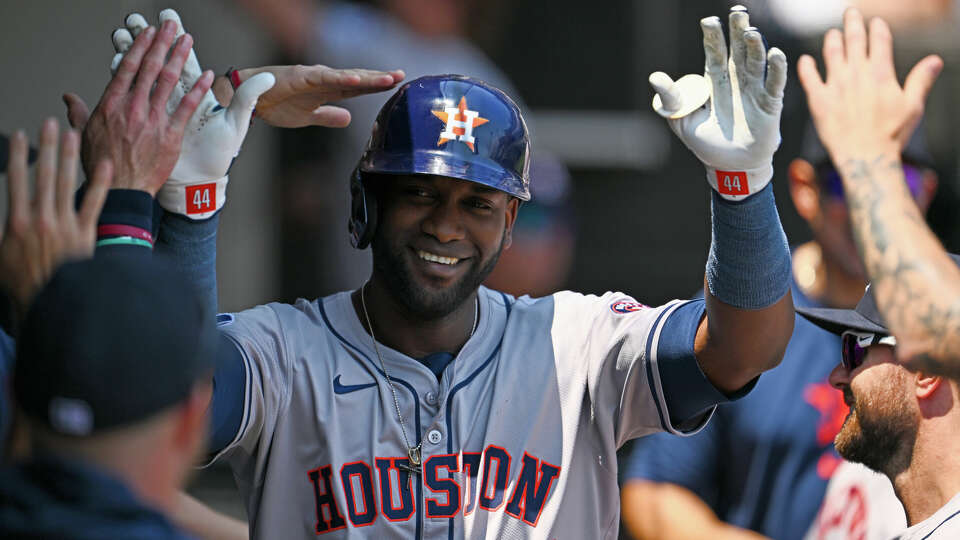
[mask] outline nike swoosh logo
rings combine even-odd
[[[368,388],[378,385],[376,382],[366,384],[352,385],[344,385],[340,383],[341,376],[337,375],[333,382],[334,392],[337,394],[345,394]]]

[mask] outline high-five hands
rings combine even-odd
[[[148,80],[159,82],[150,98],[151,103],[165,103],[167,113],[173,118],[186,104],[192,114],[182,131],[179,157],[169,151],[157,153],[177,159],[167,182],[156,181],[156,174],[120,183],[119,187],[142,189],[156,195],[162,206],[168,210],[196,219],[209,217],[224,205],[228,170],[246,135],[255,105],[258,118],[271,125],[290,128],[308,126],[343,127],[350,123],[350,114],[346,109],[328,104],[334,101],[393,88],[404,78],[403,71],[396,70],[387,72],[362,69],[336,69],[323,66],[271,66],[238,70],[237,75],[242,82],[235,92],[228,80],[221,77],[214,89],[210,90],[214,77],[201,71],[189,34],[185,34],[181,20],[174,10],[168,9],[160,13],[161,28],[159,42],[168,44],[168,32],[177,40],[166,69],[157,78],[147,69]],[[110,68],[116,75],[143,35],[150,27],[143,15],[131,14],[124,20],[125,27],[117,29],[112,36],[116,52]],[[68,117],[75,128],[82,128],[87,122],[87,107],[77,95],[67,94]],[[201,89],[199,103],[192,103],[191,89]],[[106,131],[101,125],[94,133],[102,136]],[[144,60],[144,65],[152,65],[156,60]],[[146,167],[139,167],[136,172],[143,173]],[[178,65],[168,64],[176,59]],[[127,159],[132,164],[139,160]]]
[[[729,57],[719,18],[709,17],[701,20],[706,61],[704,77],[688,75],[675,82],[664,72],[650,74],[649,82],[657,93],[654,99],[654,109],[668,120],[669,125],[681,140],[706,166],[708,183],[723,197],[730,200],[740,200],[761,190],[769,183],[773,175],[772,157],[780,143],[779,126],[787,68],[785,55],[777,47],[766,51],[761,33],[749,25],[747,10],[741,6],[734,6],[729,17],[730,47]]]
[[[101,160],[91,172],[81,208],[77,211],[74,205],[77,169],[80,152],[80,136],[73,130],[63,133],[58,154],[58,123],[50,118],[43,125],[40,135],[33,196],[31,202],[27,165],[28,145],[26,136],[21,130],[11,137],[7,177],[9,208],[6,225],[0,243],[0,284],[13,298],[19,317],[23,316],[36,293],[47,281],[59,265],[67,260],[90,257],[94,251],[97,221],[111,183],[113,168],[111,160]]]
[[[274,85],[274,77],[267,72],[250,78],[241,85],[226,109],[220,106],[212,91],[206,91],[186,126],[179,158],[169,178],[157,194],[158,202],[167,210],[195,219],[203,219],[211,216],[222,207],[226,199],[227,173],[232,162],[238,153],[249,128],[251,116],[259,96]],[[146,19],[135,12],[125,19],[125,28],[117,29],[112,36],[116,53],[111,67],[121,65],[135,38],[149,29]],[[170,93],[166,105],[168,111],[177,110],[187,92],[204,76],[192,47],[188,53],[174,91]],[[159,18],[164,28],[171,24],[176,37],[185,35],[179,16],[173,9],[161,11]]]
[[[805,55],[798,61],[798,76],[806,94],[810,110],[820,138],[836,164],[840,167],[853,155],[874,157],[880,155],[898,156],[906,145],[923,114],[926,97],[943,67],[943,60],[935,55],[926,56],[912,68],[901,88],[894,68],[892,38],[889,26],[879,17],[870,22],[868,35],[862,15],[855,9],[848,9],[844,16],[844,32],[833,28],[824,35],[823,56],[827,76],[822,79],[812,56]]]
[[[176,27],[170,22],[159,30],[152,28],[140,33],[137,39],[127,45],[125,56],[114,64],[114,75],[91,116],[86,105],[76,94],[65,94],[64,99],[68,108],[68,118],[75,129],[83,129],[82,155],[85,170],[89,179],[100,161],[110,160],[115,168],[115,188],[142,190],[155,195],[168,179],[177,161],[188,122],[213,81],[213,73],[203,74],[184,94],[179,76],[193,44],[190,35],[181,36],[175,43]],[[178,94],[177,106],[170,110],[169,99],[174,92]]]

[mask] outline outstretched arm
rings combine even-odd
[[[704,163],[712,193],[712,239],[705,281],[706,315],[698,327],[694,349],[700,368],[715,387],[729,394],[742,388],[762,372],[778,365],[793,329],[794,314],[790,292],[790,255],[769,183],[773,175],[772,157],[780,142],[779,124],[786,73],[786,58],[776,47],[766,52],[760,33],[750,25],[745,7],[734,6],[729,17],[730,49],[729,57],[719,18],[712,16],[701,21],[706,62],[706,76],[689,75],[675,82],[662,72],[651,74],[650,81],[657,93],[653,105],[688,148]]]
[[[216,511],[185,492],[179,492],[171,516],[172,521],[183,530],[188,532],[201,540],[247,540],[249,536],[248,524]]]
[[[669,538],[677,540],[696,540],[707,538],[714,540],[761,540],[766,537],[750,530],[742,529],[721,521],[706,503],[689,490],[676,484],[655,482],[638,479],[628,481],[621,490],[622,517],[627,529],[635,540],[653,540],[663,538]]]
[[[342,128],[348,126],[351,119],[348,109],[328,104],[353,97],[393,89],[404,77],[404,71],[396,70],[387,72],[363,69],[336,69],[321,65],[293,65],[289,66],[268,66],[236,70],[233,82],[226,77],[219,77],[214,85],[214,92],[219,102],[226,107],[231,102],[234,92],[233,84],[240,84],[261,73],[271,73],[277,83],[258,99],[256,114],[258,118],[275,127],[294,128],[313,126]]]
[[[907,367],[960,378],[960,271],[925,223],[904,183],[900,154],[922,117],[926,97],[943,66],[941,58],[929,55],[913,67],[901,89],[894,69],[891,31],[883,20],[874,18],[867,33],[861,13],[851,8],[844,14],[844,31],[829,30],[824,37],[823,53],[827,76],[823,81],[811,56],[801,58],[797,68],[819,136],[841,174],[857,245],[866,268],[876,302],[886,324],[897,338],[896,357]]]
[[[103,160],[89,176],[90,182],[79,212],[75,209],[74,195],[80,150],[80,136],[72,130],[64,132],[58,148],[58,123],[53,119],[47,119],[40,132],[39,151],[32,202],[27,177],[27,161],[28,145],[26,135],[20,130],[11,137],[7,175],[9,208],[7,220],[0,243],[0,285],[13,299],[18,317],[22,318],[35,295],[64,261],[92,256],[96,240],[96,224],[113,176],[113,162]]]

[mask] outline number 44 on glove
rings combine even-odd
[[[761,33],[749,25],[749,17],[744,6],[734,6],[729,15],[730,49],[729,57],[719,18],[709,17],[701,20],[705,58],[705,75],[686,75],[675,82],[664,72],[654,72],[648,79],[657,93],[653,100],[653,109],[668,120],[669,125],[681,140],[706,166],[708,184],[727,200],[740,200],[760,191],[769,183],[773,175],[772,157],[780,143],[779,126],[787,68],[785,55],[777,47],[766,51]]]

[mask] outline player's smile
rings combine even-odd
[[[446,257],[432,253],[427,252],[422,250],[418,250],[418,256],[422,259],[431,262],[446,265],[453,265],[460,261],[460,258],[454,257]]]
[[[517,212],[517,201],[505,193],[473,182],[438,176],[410,175],[381,178],[378,188],[378,197],[383,203],[374,243],[374,265],[388,282],[392,282],[391,289],[419,312],[438,314],[450,312],[472,294],[493,268],[501,250],[509,244],[511,228]]]
[[[472,258],[466,257],[455,257],[442,255],[421,249],[411,248],[411,251],[415,253],[416,259],[414,265],[430,278],[431,281],[440,280],[448,281],[458,277],[467,271],[470,265]]]

